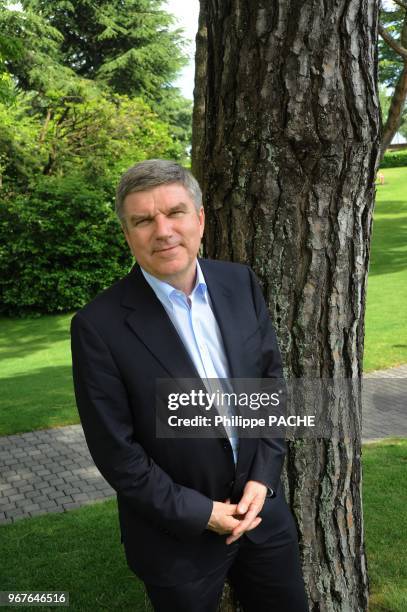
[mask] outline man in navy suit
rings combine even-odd
[[[156,381],[161,378],[174,379],[281,378],[283,374],[275,333],[255,275],[247,266],[196,258],[205,226],[200,187],[192,175],[176,163],[162,160],[149,160],[131,167],[123,176],[117,190],[116,207],[128,244],[137,262],[130,273],[79,311],[72,320],[72,353],[76,399],[88,446],[98,468],[117,493],[121,534],[129,566],[143,580],[155,611],[215,612],[227,577],[231,582],[245,611],[302,612],[308,610],[300,566],[296,528],[279,483],[286,443],[278,439],[240,439],[233,430],[222,438],[157,438],[155,428]]]

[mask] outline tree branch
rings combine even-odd
[[[45,138],[48,128],[50,121],[52,117],[52,113],[51,109],[48,109],[47,112],[46,118],[45,118],[43,126],[40,133],[39,139],[39,143],[43,145]]]
[[[405,60],[407,60],[407,50],[396,41],[379,22],[379,32],[384,41],[399,55]]]

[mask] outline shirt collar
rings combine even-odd
[[[173,299],[181,293],[178,290],[168,283],[157,278],[146,271],[140,266],[141,272],[159,300],[172,308],[173,306]],[[201,268],[197,259],[196,262],[196,280],[195,285],[190,295],[192,299],[199,296],[205,301],[207,301],[207,285]],[[181,295],[185,297],[185,293]]]

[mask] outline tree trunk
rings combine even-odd
[[[391,143],[400,126],[403,112],[407,96],[407,59],[404,59],[403,67],[398,80],[392,97],[387,119],[383,131],[380,155],[380,162],[383,158],[386,150]],[[402,48],[407,50],[407,12],[406,10],[400,41]]]
[[[407,62],[406,60],[396,85],[394,93],[392,97],[387,119],[383,131],[380,156],[380,161],[382,160],[387,149],[399,129],[407,95]]]
[[[205,145],[198,150],[207,216],[205,251],[208,257],[249,263],[258,275],[276,327],[288,376],[311,378],[360,378],[362,370],[365,300],[374,192],[374,179],[378,161],[380,129],[377,83],[377,35],[378,1],[344,0],[324,4],[313,0],[278,0],[268,3],[257,0],[207,0],[207,70],[205,122]],[[337,396],[326,409],[332,410],[346,431],[356,427],[357,440],[301,440],[291,443],[287,460],[286,493],[298,525],[304,573],[311,610],[351,612],[367,610],[367,580],[361,498],[360,384],[356,384],[350,393]]]
[[[205,119],[206,97],[207,69],[207,38],[206,15],[206,0],[200,0],[200,8],[198,30],[196,38],[195,73],[194,102],[192,124],[192,147],[191,162],[192,172],[201,185],[203,171],[200,165],[203,159],[203,149],[205,142]]]

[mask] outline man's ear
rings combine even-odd
[[[130,240],[128,231],[126,226],[125,221],[121,221],[121,225],[124,236],[132,254],[133,254]]]
[[[200,237],[202,238],[203,236],[205,224],[205,214],[203,206],[201,206],[198,215],[200,227]]]

